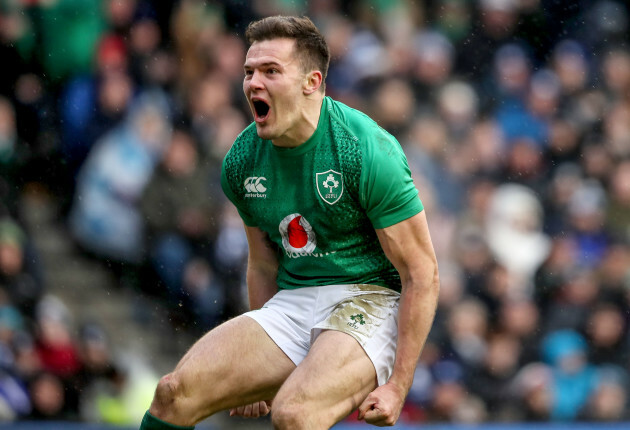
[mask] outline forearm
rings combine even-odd
[[[246,280],[247,284],[250,308],[253,310],[261,308],[278,290],[276,279],[278,271],[278,261],[272,244],[267,234],[258,228],[245,226],[246,235],[248,239],[249,251]]]
[[[276,271],[263,270],[259,268],[248,268],[247,273],[247,286],[250,309],[253,310],[261,308],[278,290],[276,279]]]
[[[439,289],[439,283],[437,271],[437,265],[431,273],[414,279],[411,277],[403,281],[403,287],[400,300],[398,322],[398,338],[394,368],[389,381],[399,387],[406,396],[411,386],[417,362],[431,327],[434,318]]]

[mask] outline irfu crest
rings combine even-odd
[[[363,314],[358,314],[350,316],[350,319],[356,323],[357,323],[364,326],[365,322]]]
[[[329,169],[328,171],[320,173],[316,173],[316,178],[317,190],[321,198],[327,203],[331,205],[336,203],[341,197],[343,193],[343,182],[341,173]]]
[[[356,330],[358,330],[361,326],[366,324],[366,322],[363,314],[359,313],[359,314],[352,315],[349,317],[349,321],[347,323],[348,326]]]

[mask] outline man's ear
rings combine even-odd
[[[303,92],[306,96],[314,93],[321,87],[323,78],[322,73],[318,70],[314,70],[308,73],[307,73],[304,79]]]

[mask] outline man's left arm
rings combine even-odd
[[[359,407],[359,418],[371,424],[382,426],[390,426],[395,424],[401,412],[404,402],[412,383],[416,365],[432,324],[436,309],[439,290],[439,281],[436,257],[430,237],[425,210],[415,216],[386,228],[376,230],[382,247],[385,253],[400,274],[402,284],[398,320],[398,338],[395,363],[392,375],[387,383],[375,389]]]

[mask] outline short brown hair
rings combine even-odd
[[[313,70],[318,70],[322,73],[322,77],[325,82],[328,70],[330,58],[330,54],[328,46],[324,38],[315,25],[308,17],[282,16],[270,16],[250,23],[245,33],[245,37],[250,45],[258,41],[269,40],[279,38],[290,38],[296,41],[295,49],[300,57],[302,67],[305,72]]]

